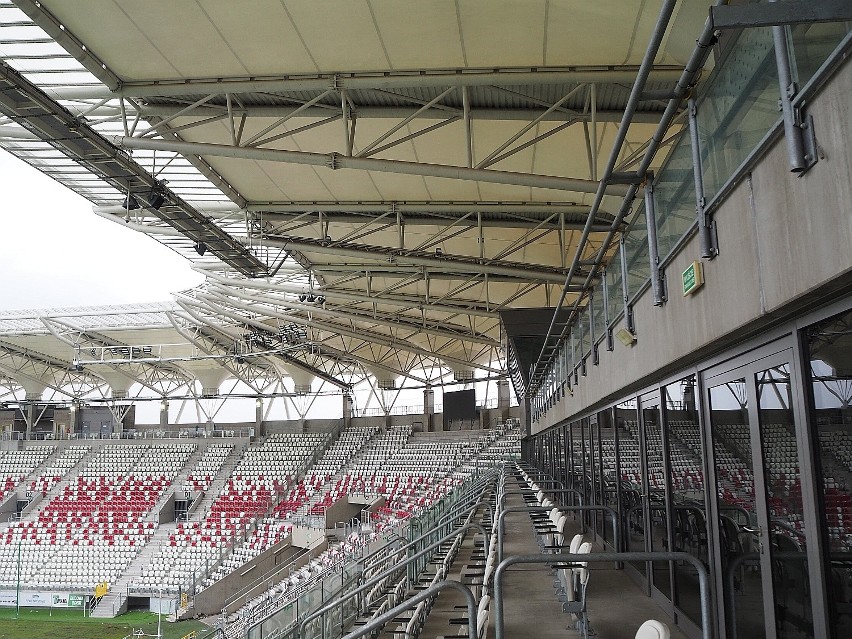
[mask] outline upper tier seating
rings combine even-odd
[[[22,450],[10,451],[0,451],[0,503],[19,486],[17,485],[39,466],[55,451],[55,445],[37,445]]]

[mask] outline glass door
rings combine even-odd
[[[640,398],[640,418],[644,489],[643,494],[645,551],[669,551],[672,547],[669,531],[668,486],[666,463],[666,444],[662,435],[662,418],[660,396],[656,393]],[[667,600],[671,600],[672,595],[671,580],[671,567],[669,562],[653,562],[649,567],[650,584],[653,594],[656,590]]]
[[[793,393],[798,387],[792,378],[791,351],[784,351],[718,375],[706,377],[706,382],[716,484],[716,510],[718,514],[717,555],[725,606],[727,637],[764,638],[813,637],[813,627],[808,588],[806,554],[807,540],[804,528],[801,478],[799,470],[799,443],[805,439],[803,420],[797,418]]]

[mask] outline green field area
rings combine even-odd
[[[121,639],[140,629],[148,636],[157,636],[157,614],[146,612],[131,612],[114,619],[95,619],[83,617],[80,610],[53,610],[52,615],[48,608],[21,609],[20,617],[16,619],[15,608],[0,609],[0,639]],[[211,629],[199,622],[193,620],[176,623],[168,623],[164,615],[161,626],[163,639],[180,639],[193,631],[197,631],[199,638]]]

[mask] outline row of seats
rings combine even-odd
[[[531,515],[539,535],[539,542],[543,552],[564,553],[579,555],[589,554],[592,550],[592,542],[585,541],[582,533],[574,534],[569,541],[567,531],[567,514],[559,510],[549,495],[536,483],[536,479],[519,465],[516,469],[522,487],[526,488],[524,497],[527,504],[551,509],[544,515]],[[590,573],[587,562],[581,561],[571,564],[553,562],[552,567],[554,574],[553,585],[557,598],[562,604],[562,611],[575,619],[574,629],[586,639],[595,634],[591,627],[587,610],[587,602]],[[639,627],[635,635],[635,639],[668,639],[671,635],[667,625],[656,620],[648,620]]]
[[[125,445],[109,444],[104,446],[87,462],[78,475],[63,485],[32,518],[14,524],[5,531],[0,548],[0,556],[8,562],[13,552],[20,551],[22,566],[21,582],[24,587],[33,589],[54,588],[90,589],[95,583],[117,579],[154,534],[157,524],[146,517],[171,485],[171,481],[195,448],[195,444],[176,445]],[[64,450],[54,465],[59,470],[73,467],[86,449]],[[9,571],[4,571],[0,585],[10,586]],[[43,486],[56,481],[54,475]]]

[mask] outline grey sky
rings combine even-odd
[[[0,310],[47,308],[160,301],[172,299],[170,293],[192,287],[201,282],[201,276],[191,270],[188,260],[143,234],[123,228],[93,214],[88,201],[4,151],[0,151],[0,183],[3,189],[3,204],[0,210]]]

